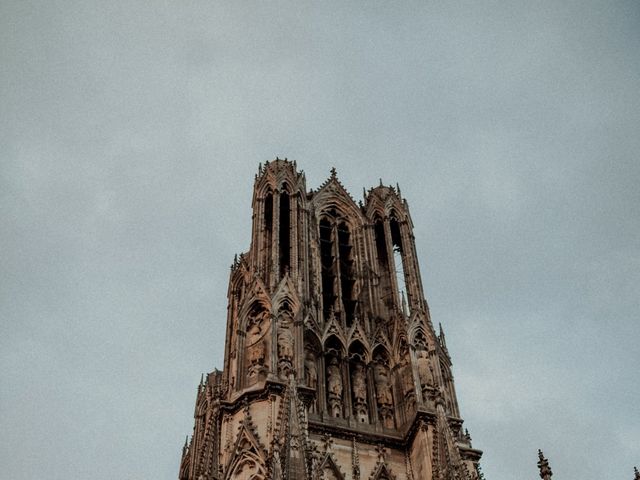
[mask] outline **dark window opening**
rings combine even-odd
[[[265,198],[264,211],[265,228],[263,257],[265,276],[268,280],[271,269],[272,261],[273,227],[273,194],[269,192]]]
[[[338,245],[340,264],[340,269],[341,291],[345,317],[346,326],[352,326],[356,305],[356,300],[354,297],[354,290],[355,280],[351,240],[350,232],[345,224],[341,223],[338,227]]]
[[[265,219],[265,227],[267,231],[271,232],[273,227],[273,197],[271,193],[268,193],[265,199],[265,213],[264,211]]]
[[[378,220],[375,225],[375,236],[376,246],[378,257],[380,265],[388,265],[388,257],[386,243],[384,227],[382,221]]]
[[[408,305],[404,259],[401,233],[400,231],[400,227],[396,219],[391,218],[390,227],[393,251],[394,262],[399,301],[403,304],[407,306],[407,314],[410,314]]]
[[[336,297],[335,292],[335,275],[332,234],[332,226],[327,219],[323,219],[320,223],[320,245],[321,267],[323,306],[324,317],[328,318],[331,310],[333,309]]]
[[[282,277],[290,267],[290,199],[288,193],[282,193],[280,196],[280,218],[279,241],[280,246],[279,251],[280,276]]]

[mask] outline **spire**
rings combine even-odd
[[[544,456],[543,452],[540,450],[538,450],[538,454],[539,460],[537,465],[540,471],[540,476],[542,480],[551,480],[552,472],[548,460]]]
[[[634,467],[634,480],[640,480],[640,473],[637,467]]]
[[[440,342],[443,347],[446,347],[446,340],[442,325],[441,324],[439,321],[439,338]]]
[[[183,457],[184,457],[187,451],[188,447],[188,440],[189,436],[187,435],[186,434],[185,440],[184,447],[183,445],[182,453]]]

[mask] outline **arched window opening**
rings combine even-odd
[[[384,228],[384,224],[381,220],[377,220],[374,227],[375,235],[376,247],[379,264],[382,266],[386,266],[388,263],[388,257],[386,243]]]
[[[269,192],[265,198],[265,210],[264,214],[265,218],[265,227],[267,231],[271,232],[273,228],[273,195]]]
[[[342,301],[344,310],[346,326],[352,326],[356,305],[356,301],[354,293],[355,277],[353,256],[352,252],[351,237],[348,227],[345,223],[341,223],[338,227],[338,247],[340,263],[340,274]]]
[[[380,279],[380,291],[381,299],[388,309],[393,307],[393,295],[392,291],[389,264],[389,257],[385,232],[384,224],[381,219],[377,219],[374,228],[374,232]]]
[[[273,195],[270,191],[265,197],[264,208],[264,223],[265,227],[264,238],[263,254],[265,273],[268,279],[269,272],[271,271],[272,257],[273,233]]]
[[[406,278],[404,264],[404,255],[400,227],[396,219],[392,218],[390,222],[390,228],[392,241],[394,262],[397,286],[399,299],[406,308],[406,313],[410,314],[407,296]]]
[[[279,212],[280,216],[279,237],[279,254],[280,276],[281,278],[290,269],[290,235],[290,196],[284,192],[280,194],[280,207]]]
[[[333,231],[331,223],[326,219],[320,220],[320,245],[321,267],[322,285],[323,307],[323,313],[326,320],[329,316],[331,311],[334,309],[336,296],[335,291],[335,274],[333,246]]]

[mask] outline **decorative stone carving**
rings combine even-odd
[[[433,375],[428,357],[428,352],[424,350],[420,350],[418,353],[417,364],[418,373],[422,389],[424,390],[428,387],[434,387],[434,380]]]
[[[343,401],[343,381],[339,363],[337,358],[332,356],[329,360],[329,364],[327,368],[328,401],[329,405],[329,412],[332,417],[338,418],[342,417]]]
[[[247,349],[247,363],[248,367],[247,372],[249,383],[254,383],[259,375],[266,373],[267,369],[265,366],[266,362],[266,353],[265,334],[268,329],[268,321],[266,318],[267,312],[261,312],[249,319],[246,339]]]
[[[352,365],[351,380],[354,403],[354,410],[357,421],[363,423],[368,422],[367,394],[365,370],[364,366],[361,362],[357,362]]]
[[[317,387],[317,373],[316,358],[312,352],[309,351],[306,353],[304,366],[305,370],[305,377],[306,385],[311,388],[316,389]]]
[[[292,331],[292,321],[288,314],[284,314],[281,318],[279,322],[277,338],[278,354],[278,363],[280,375],[287,376],[293,369],[294,345],[294,339]]]
[[[383,424],[386,428],[394,428],[393,405],[393,400],[391,384],[390,385],[388,368],[382,362],[376,362],[374,365],[374,378],[376,393],[376,398],[379,414],[382,420]]]

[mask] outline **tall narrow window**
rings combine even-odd
[[[322,286],[323,308],[325,318],[329,318],[329,313],[334,307],[335,297],[335,271],[334,264],[333,243],[332,239],[333,235],[331,223],[326,219],[320,220],[320,245]]]
[[[345,320],[347,326],[352,326],[356,305],[356,301],[354,297],[354,288],[355,280],[351,240],[349,229],[345,223],[341,223],[338,227],[338,246],[340,265],[340,271],[341,291],[342,303],[344,308]]]
[[[383,221],[377,220],[375,224],[375,234],[376,248],[378,256],[378,260],[380,265],[388,265],[388,257],[386,243]]]
[[[280,207],[279,211],[280,215],[279,242],[279,252],[280,276],[282,277],[286,271],[288,271],[290,267],[290,199],[288,194],[283,192],[280,196]]]
[[[392,218],[390,223],[390,227],[393,247],[393,253],[399,300],[402,302],[403,297],[407,306],[407,313],[409,313],[407,299],[406,279],[404,265],[404,255],[400,227],[396,219]]]
[[[374,231],[380,278],[380,286],[379,284],[381,298],[383,302],[388,308],[392,308],[393,304],[393,298],[391,284],[389,265],[389,257],[386,239],[384,224],[379,218],[375,224]]]
[[[272,259],[273,231],[273,196],[270,192],[265,196],[264,211],[265,226],[263,258],[265,275],[265,279],[269,279],[269,272],[271,271]]]

